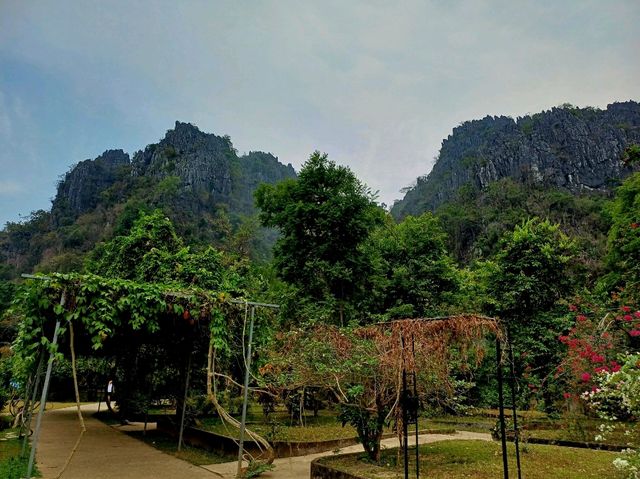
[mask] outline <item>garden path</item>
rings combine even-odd
[[[334,454],[330,451],[326,452],[297,457],[278,459],[274,461],[275,469],[271,471],[263,473],[260,477],[266,479],[300,479],[309,478],[310,474],[310,463],[317,458]],[[490,434],[458,431],[456,434],[424,434],[419,436],[419,444],[448,440],[459,439],[491,440]],[[237,466],[237,462],[226,463],[201,466],[215,473],[220,477],[226,479],[232,479],[236,477]],[[363,451],[362,445],[355,445],[340,449],[340,453],[343,454]],[[389,448],[398,447],[399,443],[396,437],[382,440],[383,447]],[[415,438],[411,437],[409,444],[415,444]]]
[[[140,441],[118,431],[119,428],[109,426],[91,416],[97,409],[97,404],[81,406],[87,430],[77,450],[60,479],[174,479],[187,477],[191,479],[215,479],[215,475],[208,471],[166,454]],[[79,435],[80,431],[76,408],[74,407],[47,411],[44,416],[40,439],[37,451],[37,463],[43,479],[54,479],[58,477]]]
[[[237,462],[207,465],[199,467],[163,453],[140,441],[120,432],[119,429],[129,429],[136,426],[115,427],[109,426],[91,416],[97,409],[97,404],[81,406],[87,430],[77,450],[60,479],[179,479],[185,477],[193,479],[235,478]],[[44,417],[37,457],[38,466],[43,479],[57,479],[78,437],[80,430],[75,407],[47,411]],[[275,460],[275,469],[261,475],[266,479],[301,479],[309,477],[311,461],[334,452],[328,452]],[[453,434],[425,434],[419,436],[419,444],[454,439],[470,439],[491,440],[489,434],[465,432]],[[362,452],[361,444],[340,449],[340,453]],[[383,446],[388,448],[399,446],[396,438],[382,440]]]

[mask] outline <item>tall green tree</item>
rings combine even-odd
[[[504,236],[500,243],[500,248],[493,261],[486,263],[490,301],[487,307],[487,312],[502,319],[509,328],[514,348],[519,358],[520,378],[526,368],[530,383],[534,388],[544,384],[557,363],[560,346],[557,337],[566,328],[562,314],[566,311],[559,302],[571,294],[573,287],[570,271],[570,263],[575,252],[574,242],[559,230],[559,226],[534,218],[526,221]],[[552,391],[545,386],[545,399],[550,400]]]
[[[607,267],[610,272],[602,279],[600,287],[609,293],[617,288],[622,288],[630,299],[640,300],[640,173],[635,173],[625,180],[621,186],[616,190],[616,195],[609,212],[612,222],[608,237]]]
[[[311,302],[325,304],[333,317],[342,323],[352,318],[353,302],[359,291],[362,276],[367,269],[367,259],[359,247],[368,237],[371,230],[382,222],[384,214],[381,208],[376,205],[373,193],[346,167],[338,166],[325,155],[315,151],[303,166],[297,179],[286,180],[275,185],[262,184],[255,193],[257,206],[261,209],[260,218],[263,226],[279,228],[281,235],[274,248],[274,260],[279,276],[297,289],[302,297]]]
[[[397,225],[389,218],[385,225],[377,229],[371,236],[364,248],[372,263],[374,274],[370,275],[371,287],[367,289],[371,310],[390,318],[399,317],[412,318],[440,314],[445,305],[451,302],[458,285],[458,273],[453,260],[448,253],[445,246],[446,236],[437,218],[428,212],[417,217],[409,216]]]

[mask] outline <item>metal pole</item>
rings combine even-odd
[[[412,351],[414,363],[413,380],[413,391],[416,409],[415,414],[416,414],[415,431],[416,445],[415,443],[416,466],[416,479],[419,479],[420,474],[419,453],[419,423],[418,406],[419,406],[417,390],[417,376],[415,358],[415,338],[413,333],[412,335]]]
[[[244,395],[240,429],[239,446],[237,473],[237,478],[241,477],[244,438],[246,423],[246,418],[248,398],[248,386],[250,373],[251,357],[252,340],[254,324],[255,306],[252,306],[251,311],[249,334],[249,341],[247,350],[246,365],[244,384]]]
[[[189,385],[191,366],[192,358],[192,354],[190,351],[188,360],[187,371],[185,386],[184,398],[182,407],[181,420],[179,434],[178,448],[177,449],[179,453],[182,447],[185,418],[185,415],[187,407],[187,402]],[[146,418],[145,420],[145,431],[146,429]]]
[[[40,353],[37,367],[32,382],[33,389],[31,392],[31,399],[25,398],[27,402],[24,406],[19,437],[24,433],[24,435],[20,457],[24,457],[28,440],[32,417],[33,411],[33,405],[39,389],[45,353],[43,349]],[[25,410],[27,415],[25,419],[24,415]],[[24,430],[26,425],[26,431]]]
[[[403,408],[402,412],[403,416],[403,425],[404,447],[404,471],[405,479],[409,479],[408,449],[408,418],[407,409],[408,403],[407,399],[406,376],[406,369],[403,369],[403,390],[402,394],[403,402]]]
[[[501,434],[502,449],[503,467],[504,479],[509,479],[507,450],[506,439],[506,431],[504,413],[503,387],[502,366],[502,357],[500,340],[498,337],[496,340],[497,376],[498,382],[499,408],[499,418]]]
[[[35,457],[41,426],[42,419],[45,409],[53,363],[55,356],[54,352],[52,350],[48,363],[43,387],[40,400],[40,407],[37,418],[27,470],[26,479],[31,479]],[[54,334],[51,344],[52,347],[57,346],[58,334],[60,327],[60,319],[58,318],[55,325]],[[60,301],[60,305],[64,307],[66,300],[66,295],[63,290]]]
[[[513,352],[511,340],[510,329],[511,328],[507,327],[507,341],[509,358],[510,368],[510,381],[509,383],[511,392],[513,419],[514,437],[514,442],[516,455],[517,473],[518,479],[521,479],[521,468],[519,448],[519,431],[517,419],[516,404],[515,381],[515,369]]]

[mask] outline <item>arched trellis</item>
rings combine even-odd
[[[237,424],[240,430],[240,444],[239,457],[242,461],[242,441],[245,434],[270,451],[267,461],[272,461],[274,456],[268,442],[245,427],[248,381],[251,353],[251,338],[256,307],[278,308],[277,305],[252,302],[240,299],[233,299],[224,294],[196,289],[184,289],[152,284],[145,285],[124,280],[109,280],[92,275],[69,275],[53,274],[49,276],[22,275],[26,279],[37,280],[50,284],[56,283],[59,298],[56,305],[50,305],[55,315],[55,325],[51,334],[51,328],[31,326],[37,333],[27,334],[22,339],[22,348],[28,347],[25,343],[30,341],[33,348],[35,344],[47,345],[47,348],[40,348],[38,365],[28,379],[23,410],[30,412],[21,426],[26,425],[30,429],[32,407],[38,392],[45,356],[48,349],[49,357],[40,396],[40,404],[32,440],[32,446],[28,464],[27,478],[31,477],[40,433],[42,418],[46,405],[53,363],[57,353],[57,345],[62,331],[69,328],[75,391],[77,402],[79,400],[75,367],[75,359],[73,333],[73,320],[81,319],[73,308],[78,306],[74,294],[78,288],[94,288],[102,282],[115,281],[118,292],[122,293],[118,300],[124,300],[120,307],[127,304],[125,291],[129,288],[136,294],[150,302],[145,314],[162,313],[164,308],[172,309],[169,299],[174,302],[172,313],[179,314],[186,311],[183,316],[187,324],[193,326],[212,315],[213,309],[225,303],[244,305],[246,311],[251,306],[251,317],[249,349],[245,358],[246,370],[242,423]],[[94,346],[100,347],[100,343],[106,339],[110,324],[102,324],[91,331]],[[131,322],[137,325],[134,329],[144,327],[152,334],[160,330],[160,325],[151,321],[145,324],[145,319],[136,313],[136,317],[131,317]],[[178,451],[181,447],[184,428],[186,406],[183,402],[179,434]],[[191,353],[189,353],[184,392],[185,402],[188,394],[191,365]],[[226,411],[220,406],[214,393],[208,388],[209,397],[223,417]],[[83,421],[78,402],[78,413],[82,429],[78,441],[72,451],[69,460],[80,441],[84,432]],[[210,357],[214,339],[214,324],[209,324]],[[210,363],[207,369],[207,385],[215,374]],[[197,313],[196,319],[190,317],[189,309]],[[23,451],[29,436],[25,435]],[[233,425],[238,421],[229,417]]]
[[[263,369],[268,381],[272,381],[284,389],[295,390],[308,387],[320,387],[331,391],[348,415],[342,418],[356,427],[366,451],[373,460],[379,459],[382,425],[394,417],[405,458],[405,477],[409,478],[408,463],[408,407],[416,402],[408,390],[407,377],[420,375],[418,386],[413,380],[414,391],[413,396],[417,396],[416,388],[432,398],[446,398],[451,388],[450,375],[454,357],[460,360],[460,365],[468,364],[468,359],[479,363],[484,354],[487,335],[496,336],[497,369],[504,475],[508,479],[505,412],[503,382],[504,351],[509,351],[508,333],[498,319],[474,314],[461,314],[453,316],[430,318],[402,319],[353,328],[343,328],[322,324],[310,330],[295,330],[283,335],[268,363]],[[518,440],[517,418],[514,422],[515,439]],[[366,414],[362,430],[359,420]],[[519,450],[516,442],[516,449],[519,463]],[[371,429],[372,420],[378,425]],[[512,397],[515,404],[515,392]]]
[[[503,369],[505,361],[504,352],[508,357],[509,372],[508,376],[511,395],[511,404],[513,428],[517,477],[521,479],[521,469],[519,445],[519,430],[517,417],[514,360],[510,336],[510,328],[497,318],[474,314],[412,319],[401,319],[374,324],[370,329],[391,330],[393,336],[397,336],[400,344],[400,361],[402,365],[402,389],[400,405],[400,411],[402,415],[402,433],[403,437],[400,442],[402,446],[404,458],[404,471],[405,479],[409,479],[408,458],[409,451],[408,442],[408,419],[411,415],[410,408],[417,408],[419,404],[416,391],[416,382],[415,353],[416,349],[415,330],[420,329],[420,325],[433,325],[436,330],[456,322],[467,319],[475,321],[488,332],[496,333],[496,376],[498,383],[498,398],[500,431],[504,479],[509,479],[508,453],[507,449],[504,395],[504,382]],[[420,478],[419,463],[418,430],[417,414],[416,410],[415,432],[416,478]],[[413,376],[413,391],[407,389],[407,375]]]

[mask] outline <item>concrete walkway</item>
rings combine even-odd
[[[80,429],[75,407],[46,411],[37,452],[37,460],[43,479],[128,479],[196,479],[235,478],[237,462],[198,467],[159,451],[119,431],[137,426],[114,427],[109,426],[91,416],[97,409],[97,404],[82,406],[87,431],[64,473],[59,476],[80,433]],[[311,460],[334,453],[329,452],[275,460],[275,469],[261,475],[266,479],[303,479],[309,477]],[[489,434],[460,432],[446,435],[428,434],[419,436],[419,444],[454,439],[470,439],[491,440]],[[340,453],[359,452],[363,450],[359,444],[341,449]],[[382,440],[383,447],[389,448],[399,446],[396,439]]]
[[[260,477],[267,479],[302,479],[310,477],[310,463],[317,458],[335,454],[331,451],[304,456],[280,459],[274,460],[275,470],[263,473]],[[458,432],[454,434],[428,434],[420,435],[418,442],[422,444],[446,440],[462,439],[491,440],[491,434],[466,432]],[[236,477],[237,466],[237,462],[209,465],[204,467],[225,479],[232,479]],[[340,449],[339,454],[362,452],[363,450],[362,445],[355,445]],[[385,439],[381,443],[383,448],[389,448],[398,447],[399,443],[396,438]],[[411,437],[409,443],[410,445],[415,444],[415,437]]]
[[[201,479],[216,479],[215,474],[164,453],[105,424],[91,416],[98,409],[96,405],[81,406],[87,429],[77,450],[60,479],[176,479],[180,478]],[[37,463],[43,479],[54,479],[58,477],[79,435],[80,431],[76,408],[75,407],[47,411],[44,416],[40,439],[37,451]]]

